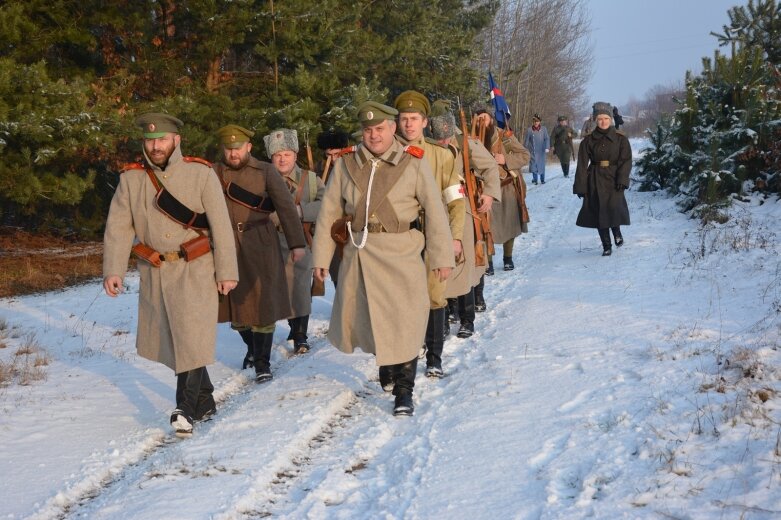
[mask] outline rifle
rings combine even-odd
[[[488,255],[492,256],[495,254],[495,250],[493,236],[491,228],[491,215],[488,213],[481,213],[480,217],[486,241]],[[473,121],[473,131],[475,131],[475,125],[476,125],[477,138],[481,143],[485,143],[487,127],[481,123],[479,118],[475,118]],[[482,181],[478,183],[479,194],[482,195]],[[496,145],[492,145],[492,149],[490,150],[492,153],[497,151]],[[498,142],[499,146],[503,146],[500,139]]]
[[[486,246],[481,219],[477,211],[480,197],[474,170],[470,168],[470,164],[468,152],[468,137],[465,114],[463,108],[459,107],[462,130],[463,141],[462,150],[462,156],[464,164],[464,170],[465,186],[470,207],[475,234],[475,266],[485,266],[487,263],[486,256]]]

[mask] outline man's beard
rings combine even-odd
[[[250,158],[250,154],[248,153],[242,157],[236,165],[230,163],[226,160],[222,161],[230,168],[236,170],[241,170],[248,163]]]
[[[173,152],[173,148],[167,152],[162,160],[154,158],[148,153],[151,162],[163,170],[167,167],[170,158]]]

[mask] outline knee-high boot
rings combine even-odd
[[[254,354],[254,363],[256,375],[255,380],[258,383],[266,382],[272,379],[272,374],[270,368],[270,355],[273,342],[273,332],[267,333],[253,332]]]
[[[611,228],[616,246],[619,247],[623,246],[624,241],[620,228],[620,226],[616,226]]]
[[[247,352],[243,360],[242,369],[250,368],[254,367],[254,356],[253,335],[252,330],[248,328],[248,329],[238,331],[242,339],[247,347]]]
[[[198,405],[198,400],[201,393],[202,380],[206,371],[206,367],[201,367],[177,374],[176,405],[178,410],[191,419],[195,418]]]
[[[474,289],[470,289],[470,291],[464,295],[458,297],[458,306],[460,323],[460,327],[457,336],[460,338],[469,338],[474,332],[475,310],[475,302]]]
[[[483,291],[485,283],[485,277],[481,275],[480,281],[474,288],[475,312],[483,312],[487,309],[486,304],[483,294]]]
[[[394,384],[393,393],[395,396],[394,411],[394,415],[412,415],[414,411],[413,396],[414,382],[417,366],[417,356],[411,360],[405,363],[393,365],[393,374]]]
[[[599,228],[598,231],[603,248],[602,256],[610,256],[612,252],[612,248],[610,234],[610,228]]]
[[[292,338],[294,345],[294,354],[302,354],[308,352],[310,348],[307,340],[308,340],[307,332],[309,319],[309,315],[297,317],[292,319],[292,326],[291,328]]]
[[[445,308],[438,309],[430,309],[425,339],[426,345],[426,376],[431,377],[443,377],[441,358],[443,350],[443,340],[441,332],[444,326],[445,321]]]

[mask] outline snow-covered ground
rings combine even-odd
[[[515,242],[515,272],[502,272],[498,247],[497,274],[487,282],[488,311],[478,315],[476,335],[469,339],[449,338],[444,348],[445,380],[427,380],[419,368],[413,418],[391,416],[392,397],[380,389],[372,356],[341,354],[324,340],[333,292],[316,299],[311,327],[313,351],[292,358],[285,323],[277,327],[273,360],[274,381],[256,386],[249,371],[239,370],[245,347],[236,333],[219,326],[216,364],[210,367],[220,408],[213,421],[197,425],[192,440],[176,440],[167,421],[173,406],[175,379],[169,369],[137,357],[134,349],[138,279],[129,275],[126,292],[116,299],[107,298],[96,283],[59,292],[0,301],[0,367],[7,384],[0,391],[0,518],[222,519],[243,518],[573,519],[588,518],[768,519],[781,517],[781,427],[778,342],[781,286],[778,227],[781,205],[775,199],[735,201],[729,223],[704,228],[678,211],[674,201],[659,193],[627,192],[633,224],[624,229],[626,245],[604,259],[596,232],[573,225],[580,205],[557,165],[548,165],[547,184],[529,187],[530,233]]]

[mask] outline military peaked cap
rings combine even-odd
[[[235,124],[229,124],[217,130],[216,134],[221,145],[229,149],[233,149],[240,148],[245,143],[249,142],[251,137],[254,136],[254,132]]]
[[[358,111],[358,117],[359,121],[363,127],[373,126],[379,124],[385,120],[394,120],[399,113],[396,109],[374,101],[366,101],[359,106]]]
[[[566,121],[568,120],[567,116],[563,115],[559,115],[557,119],[557,121]]]
[[[422,94],[413,90],[407,90],[398,95],[394,103],[395,108],[400,112],[418,112],[428,117],[431,112],[431,107],[427,98]]]
[[[163,113],[150,113],[141,114],[136,118],[134,123],[142,129],[144,138],[152,139],[159,138],[164,136],[168,133],[179,133],[179,129],[185,124],[176,117]]]

